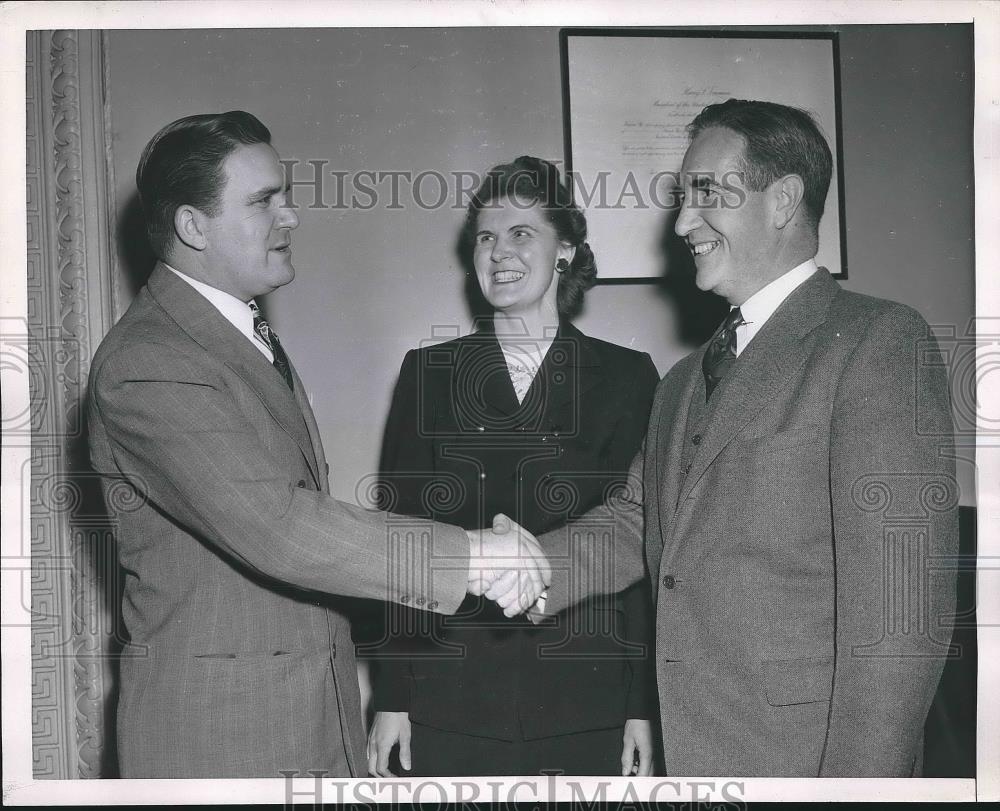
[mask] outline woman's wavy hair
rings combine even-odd
[[[471,256],[478,227],[479,212],[497,200],[514,199],[527,204],[537,203],[546,219],[553,227],[559,240],[574,247],[576,251],[569,269],[559,275],[557,291],[557,304],[559,316],[570,319],[581,311],[585,292],[595,285],[597,269],[593,253],[586,241],[587,225],[583,212],[575,205],[569,187],[560,179],[559,169],[552,163],[532,156],[520,156],[510,163],[501,164],[490,169],[468,206],[462,237],[462,251],[467,256]]]

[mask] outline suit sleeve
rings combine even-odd
[[[642,440],[629,465],[623,485],[601,505],[563,527],[541,535],[538,539],[550,562],[553,572],[544,614],[555,614],[580,601],[594,595],[617,593],[640,581],[646,573],[643,552],[644,511],[643,498],[647,435]],[[652,411],[656,414],[662,386],[654,398]],[[649,366],[654,376],[655,370],[650,359]]]
[[[421,497],[421,481],[427,482],[427,475],[434,470],[433,444],[421,424],[421,416],[426,416],[419,400],[422,390],[418,351],[411,350],[405,356],[393,394],[385,429],[379,467],[380,490],[385,500],[382,506],[402,515],[419,516],[428,513]]]
[[[656,695],[655,666],[653,658],[654,628],[654,614],[647,576],[640,581],[624,591],[621,598],[625,619],[624,633],[627,640],[645,646],[646,657],[627,659],[631,675],[626,706],[627,718],[650,719],[658,718]],[[626,470],[631,458],[640,447],[649,421],[649,415],[659,378],[655,366],[648,354],[643,354],[637,372],[630,380],[631,388],[628,400],[628,407],[624,410],[613,440],[611,468],[615,470]]]
[[[430,610],[453,614],[464,597],[467,583],[468,541],[464,530],[427,521],[427,533],[394,533],[386,513],[366,510],[336,500],[327,494],[296,487],[269,455],[228,389],[206,361],[161,344],[135,343],[107,357],[93,380],[96,417],[103,423],[118,471],[137,486],[155,506],[226,555],[277,582],[328,594],[396,601],[404,589],[419,588]]]
[[[933,568],[934,559],[957,554],[957,489],[952,458],[953,432],[947,376],[925,322],[912,310],[896,305],[875,318],[852,355],[839,383],[832,413],[830,460],[831,498],[836,579],[836,632],[835,665],[829,720],[820,776],[908,776],[918,758],[922,728],[942,671],[952,630],[955,601],[955,573]]]
[[[419,475],[433,471],[433,445],[418,424],[422,413],[418,399],[420,393],[419,354],[413,349],[404,358],[392,399],[385,429],[380,464],[380,490],[385,500],[384,506],[405,515],[420,515],[423,509],[419,484],[427,479]],[[412,646],[420,643],[419,639],[403,639],[398,629],[418,626],[405,620],[405,614],[411,610],[403,606],[386,605],[383,616],[387,619],[382,642],[382,656],[376,658],[377,665],[373,681],[374,707],[376,711],[405,712],[410,708],[411,669],[406,653]]]

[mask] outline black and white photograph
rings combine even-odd
[[[3,393],[3,794],[5,804],[248,803],[723,803],[737,807],[760,800],[1000,800],[998,543],[1000,263],[1000,4],[976,2],[514,2],[178,2],[2,3],[0,206],[0,371]]]

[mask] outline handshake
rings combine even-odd
[[[551,567],[544,553],[534,537],[501,512],[493,518],[492,532],[484,530],[468,530],[470,550],[468,593],[478,596],[483,595],[497,603],[508,618],[522,613],[534,606],[551,581]]]

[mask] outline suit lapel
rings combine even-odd
[[[661,503],[668,517],[673,515],[677,503],[682,480],[680,475],[682,454],[688,412],[692,398],[703,391],[699,386],[700,365],[695,364],[693,355],[680,362],[691,368],[677,370],[681,385],[666,388],[663,405],[658,417],[656,458],[659,469],[658,479],[662,496]]]
[[[165,267],[158,263],[147,284],[150,294],[178,326],[209,353],[226,364],[256,393],[269,413],[297,444],[307,462],[318,487],[321,485],[317,461],[303,409],[278,372],[265,356],[208,301],[193,288]],[[301,392],[301,381],[295,376],[296,388]]]
[[[652,451],[660,500],[658,504],[660,537],[665,540],[669,537],[670,525],[679,502],[679,490],[683,483],[681,471],[687,416],[691,401],[694,396],[704,396],[704,390],[698,385],[701,378],[700,356],[695,352],[679,362],[676,375],[679,385],[664,387],[664,400],[657,418],[657,440],[655,449],[648,449],[647,456]]]
[[[506,360],[490,325],[467,339],[463,368],[475,370],[480,382],[479,394],[486,413],[497,417],[497,427],[503,425],[509,427],[522,415],[541,415],[548,419],[590,389],[600,384],[603,379],[600,358],[589,339],[569,323],[560,324],[558,332],[525,396],[523,403],[519,403],[509,376]],[[544,426],[536,426],[540,431]]]
[[[497,428],[507,425],[520,407],[510,379],[505,359],[497,341],[491,330],[485,327],[483,331],[467,336],[456,367],[459,371],[454,382],[458,389],[451,394],[459,402],[467,402],[469,398],[473,399],[469,413],[478,413],[494,421],[492,427]]]
[[[569,404],[581,402],[584,394],[604,381],[604,372],[601,366],[600,357],[589,338],[567,322],[563,322],[552,344],[549,348],[521,406],[526,414],[541,414],[548,425],[537,425],[538,430],[571,430],[570,420],[560,420],[560,416]]]
[[[790,295],[775,312],[746,348],[712,396],[718,399],[705,425],[703,440],[691,462],[691,467],[682,486],[679,502],[683,501],[721,452],[762,408],[773,401],[779,389],[807,359],[812,347],[802,339],[825,320],[829,304],[840,288],[825,270],[819,270]],[[707,344],[696,353],[699,371]],[[677,432],[683,435],[683,426],[677,426]]]
[[[305,392],[305,387],[291,363],[292,372],[295,386],[295,397],[301,411],[309,436],[315,462],[315,467],[310,463],[310,469],[320,491],[329,493],[329,471],[317,422]],[[306,456],[307,463],[310,457]]]

